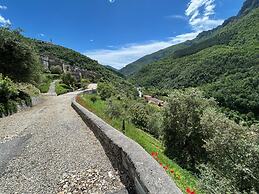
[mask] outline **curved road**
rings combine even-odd
[[[78,193],[94,193],[105,193],[109,191],[118,191],[124,188],[98,140],[77,114],[71,107],[71,100],[77,93],[70,93],[62,96],[45,96],[45,101],[41,104],[26,111],[18,113],[6,118],[0,119],[0,194],[27,193],[47,194],[48,193],[67,193],[69,189],[83,187]],[[91,179],[90,183],[87,179]]]

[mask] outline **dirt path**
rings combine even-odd
[[[60,96],[45,96],[46,100],[45,102],[27,111],[21,112],[0,120],[0,194],[23,193],[36,193],[38,194],[57,193],[64,190],[66,194],[69,190],[78,190],[78,193],[94,193],[105,193],[108,191],[117,191],[124,188],[114,170],[101,145],[90,130],[83,122],[70,105],[72,97],[77,93],[71,93]]]
[[[48,95],[53,96],[57,96],[55,89],[56,83],[57,82],[59,81],[57,80],[53,81],[50,85],[49,90],[47,94]]]

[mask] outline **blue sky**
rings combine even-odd
[[[231,16],[236,15],[242,5],[244,0],[142,0],[78,0],[74,1],[70,0],[0,0],[0,25],[10,25],[14,28],[22,27],[25,35],[31,37],[48,41],[52,39],[54,43],[76,50],[99,61],[102,65],[109,65],[119,69],[131,62],[145,55],[195,37],[201,31],[210,29],[219,25],[226,19]]]

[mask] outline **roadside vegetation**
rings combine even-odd
[[[124,95],[120,95],[107,83],[101,83],[98,87],[98,94],[84,95],[78,98],[78,102],[135,141],[154,157],[184,192],[189,193],[245,193],[258,192],[259,146],[258,148],[259,136],[259,126],[255,124],[250,125],[236,122],[223,113],[217,102],[212,98],[206,98],[200,90],[192,88],[181,90],[174,90],[164,97],[166,100],[166,105],[162,108],[154,105],[148,104],[141,98],[128,97]]]
[[[76,99],[82,105],[103,119],[108,123],[125,134],[127,136],[132,139],[138,143],[149,153],[154,156],[160,164],[173,179],[182,191],[186,191],[188,188],[196,193],[201,193],[198,188],[197,184],[198,180],[193,174],[185,170],[178,165],[172,160],[167,157],[164,153],[164,147],[162,141],[158,138],[156,138],[146,131],[139,128],[135,125],[133,123],[127,115],[123,115],[124,108],[122,108],[123,100],[114,99],[112,100],[102,100],[100,96],[95,94],[89,95],[84,95]],[[127,102],[129,109],[131,103]],[[125,121],[125,124],[123,128],[123,121]],[[144,118],[140,118],[139,121],[140,121]]]

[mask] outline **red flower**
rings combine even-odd
[[[173,174],[174,172],[174,170],[172,168],[170,172]]]
[[[163,166],[162,162],[161,164],[160,162],[160,166]]]
[[[192,190],[188,187],[187,186],[186,192],[189,194],[195,194],[195,191],[190,191]]]
[[[153,157],[157,157],[158,156],[158,152],[151,152],[151,154]]]
[[[168,170],[168,166],[164,166],[164,169],[167,170]]]

